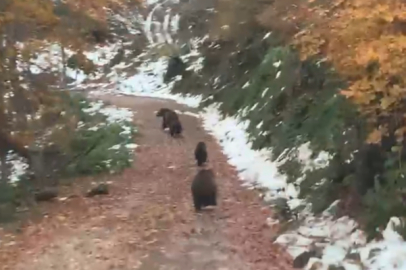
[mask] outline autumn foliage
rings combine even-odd
[[[348,89],[343,89],[341,93],[357,105],[361,113],[366,116],[370,124],[371,132],[367,141],[373,143],[379,143],[382,135],[395,134],[399,142],[403,140],[406,129],[406,109],[404,103],[405,83],[404,74],[406,66],[404,55],[406,47],[406,6],[404,2],[399,0],[336,0],[334,1],[309,1],[305,3],[297,3],[299,7],[286,15],[286,22],[293,18],[302,22],[301,28],[293,38],[292,43],[296,45],[304,59],[314,55],[320,55],[330,61],[338,72],[350,83]]]
[[[379,143],[382,135],[395,134],[399,142],[403,140],[406,129],[406,110],[403,99],[405,91],[405,83],[404,74],[406,66],[406,61],[403,55],[406,48],[406,4],[400,0],[376,0],[368,1],[364,0],[300,1],[290,0],[289,4],[281,1],[272,5],[259,16],[263,24],[271,24],[274,29],[281,30],[294,29],[289,37],[291,43],[300,50],[302,60],[315,55],[325,58],[332,63],[337,72],[349,82],[348,88],[342,90],[342,94],[359,106],[359,111],[366,116],[369,122],[371,131],[367,141],[371,143]],[[290,8],[285,7],[290,4]]]
[[[66,49],[76,52],[80,56],[84,56],[82,52],[92,46],[88,39],[97,31],[101,37],[107,36],[108,28],[107,18],[113,9],[119,9],[137,3],[137,1],[115,0],[73,0],[63,1],[41,0],[1,0],[0,5],[0,135],[0,154],[3,162],[8,150],[17,150],[29,146],[38,141],[46,141],[46,134],[58,133],[61,125],[66,128],[76,126],[69,117],[60,113],[67,107],[62,105],[63,101],[55,91],[55,86],[65,87],[65,71],[69,63],[65,53]],[[39,78],[31,71],[32,59],[46,50],[51,43],[59,46],[62,58],[57,65],[57,74],[49,68],[42,70],[47,79]],[[94,67],[89,61],[81,61],[80,67],[90,73]],[[20,155],[27,156],[25,151],[20,150]],[[7,143],[12,140],[14,147]],[[63,68],[59,69],[60,63]]]

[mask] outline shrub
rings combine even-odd
[[[114,123],[108,121],[108,117],[99,111],[101,110],[85,111],[95,105],[86,99],[83,95],[79,94],[61,93],[61,105],[67,119],[74,119],[74,131],[69,128],[62,132],[63,138],[60,138],[54,142],[62,141],[59,147],[67,157],[64,161],[68,161],[65,166],[59,164],[58,171],[51,176],[52,180],[56,180],[53,178],[67,178],[84,175],[88,175],[109,172],[119,172],[132,164],[132,150],[126,146],[132,142],[136,131],[131,122],[125,121]],[[58,183],[58,181],[47,182],[42,179],[32,179],[29,175],[25,175],[15,184],[0,181],[0,222],[4,222],[11,221],[15,215],[16,208],[20,206],[28,206],[32,205],[33,194],[36,189],[44,188],[48,185]],[[56,132],[56,137],[62,133]]]
[[[117,172],[126,167],[130,166],[132,158],[132,152],[125,145],[132,143],[136,131],[131,122],[125,121],[118,123],[112,123],[108,121],[107,116],[98,111],[90,112],[85,111],[93,105],[81,95],[74,95],[69,99],[72,104],[70,113],[75,113],[78,117],[78,121],[79,125],[69,144],[69,154],[72,158],[65,172],[67,176],[86,175],[105,172]]]
[[[72,141],[71,145],[72,155],[80,155],[67,167],[67,173],[70,175],[85,175],[106,172],[117,172],[131,165],[132,155],[130,151],[124,145],[132,142],[132,136],[125,136],[121,135],[122,129],[120,124],[110,124],[108,125],[102,126],[96,130],[90,130],[84,129],[80,130]],[[86,149],[82,148],[87,145]],[[113,146],[119,146],[116,148]]]

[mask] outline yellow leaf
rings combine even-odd
[[[395,104],[396,98],[389,96],[385,96],[387,97],[382,98],[380,104],[381,102],[381,109],[385,110],[390,107],[394,102]]]
[[[389,94],[393,96],[403,96],[405,91],[405,89],[397,85],[393,86],[393,87],[389,89]]]
[[[355,97],[355,102],[361,105],[370,105],[371,103],[376,97],[375,93],[371,92],[366,92],[362,93],[358,93]]]
[[[393,146],[392,148],[391,146],[391,151],[394,152],[400,152],[402,148],[399,146]]]

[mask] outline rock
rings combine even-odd
[[[294,259],[293,264],[294,268],[304,268],[308,263],[311,257],[312,258],[316,258],[321,259],[323,254],[323,248],[316,245],[315,243],[311,244],[310,249],[309,251],[306,251],[301,254]]]
[[[309,261],[310,258],[316,256],[316,252],[314,251],[305,251],[294,259],[293,263],[293,267],[295,268],[299,268],[300,269],[305,267]]]
[[[323,265],[323,263],[319,261],[317,261],[313,263],[309,269],[310,270],[317,270],[322,269]]]
[[[370,259],[376,256],[376,255],[382,250],[378,248],[374,248],[370,250],[369,254],[368,259]]]
[[[339,205],[338,203],[334,203],[328,207],[328,208],[323,212],[332,216],[337,216],[337,215],[339,211]]]
[[[287,203],[287,199],[282,197],[278,197],[278,198],[272,200],[271,199],[269,203],[273,205],[274,207],[281,208],[289,208],[289,207]]]
[[[44,189],[39,191],[34,194],[35,200],[38,202],[45,201],[49,201],[57,197],[58,195],[58,189],[56,188],[46,188]]]
[[[273,218],[279,220],[283,222],[289,221],[294,216],[295,216],[297,220],[297,216],[295,212],[291,210],[287,202],[288,200],[285,198],[280,197],[267,202],[273,207],[274,213],[274,214]]]
[[[98,185],[89,190],[86,194],[87,197],[92,197],[96,195],[105,195],[109,194],[109,188],[107,184],[106,183],[102,183]]]
[[[354,253],[349,253],[346,255],[346,259],[347,259],[359,262],[360,260],[361,262],[360,254],[356,252],[352,252]]]
[[[182,75],[183,73],[186,69],[186,65],[181,59],[179,56],[173,56],[169,61],[166,73],[164,77],[164,82],[168,82],[169,81],[173,78],[179,75]]]

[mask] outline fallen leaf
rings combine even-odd
[[[382,138],[382,131],[377,129],[374,130],[369,134],[367,139],[367,143],[376,144],[380,142]]]

